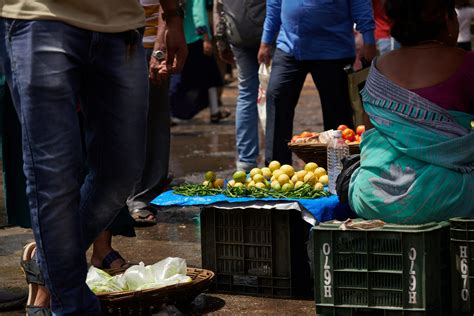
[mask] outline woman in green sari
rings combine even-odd
[[[387,15],[392,21],[392,36],[402,44],[402,48],[387,54],[374,61],[366,86],[362,93],[364,107],[373,128],[365,133],[361,145],[361,167],[352,175],[349,190],[349,198],[352,209],[361,217],[369,219],[380,219],[390,223],[416,224],[444,220],[457,216],[474,218],[474,134],[470,126],[474,116],[474,53],[463,51],[455,47],[458,33],[458,26],[453,0],[387,0],[385,6]]]

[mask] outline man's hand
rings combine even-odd
[[[184,65],[188,52],[183,29],[183,24],[182,18],[176,16],[172,16],[166,21],[167,25],[167,29],[165,37],[166,38],[167,56],[166,63],[168,73],[177,73],[181,71]]]
[[[223,49],[219,49],[219,58],[226,63],[233,65],[235,62],[234,56],[232,50],[229,48],[225,48]]]
[[[203,40],[203,51],[204,55],[208,56],[212,56],[213,52],[213,46],[211,41],[209,40]]]
[[[258,54],[258,60],[259,64],[260,64],[264,63],[265,65],[269,66],[271,61],[272,48],[270,45],[263,43],[261,43]]]
[[[166,64],[166,60],[159,61],[153,57],[150,58],[149,69],[149,79],[151,80],[152,84],[159,85],[167,79],[169,75],[168,68]]]
[[[371,63],[374,58],[376,57],[377,53],[376,47],[375,44],[364,44],[361,51],[362,59],[363,66],[370,66]]]

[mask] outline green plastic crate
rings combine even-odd
[[[202,209],[201,214],[201,237],[202,267],[214,271],[216,276],[212,290],[225,293],[286,298],[312,296],[312,282],[310,278],[310,266],[306,246],[311,226],[301,218],[301,212],[297,210],[285,210],[245,208],[223,209],[209,206]]]
[[[451,254],[451,265],[452,269],[451,282],[452,305],[453,315],[474,315],[474,299],[470,296],[474,293],[471,289],[471,284],[474,285],[474,219],[454,218],[450,220]]]
[[[447,315],[450,310],[449,291],[450,287],[449,250],[449,223],[445,222],[420,225],[386,225],[382,228],[367,230],[339,230],[339,223],[327,222],[313,228],[314,244],[315,297],[317,313],[327,315],[358,315],[362,310],[364,315]]]

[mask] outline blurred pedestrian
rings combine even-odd
[[[189,54],[181,73],[172,75],[170,81],[170,101],[171,111],[173,118],[182,119],[190,119],[205,107],[209,107],[210,111],[210,123],[217,123],[231,114],[227,111],[219,111],[218,92],[217,88],[223,86],[223,81],[218,67],[213,55],[212,35],[209,26],[205,0],[186,0],[185,5],[184,31]]]
[[[352,125],[352,110],[349,96],[347,75],[343,68],[348,65],[352,65],[355,57],[355,44],[353,28],[354,22],[358,31],[362,33],[364,44],[361,54],[368,64],[376,54],[374,34],[375,25],[373,17],[371,0],[336,1],[300,0],[268,0],[262,41],[258,55],[259,61],[268,64],[272,58],[273,45],[276,41],[276,50],[273,58],[272,69],[267,94],[267,122],[265,139],[266,153],[266,163],[276,159],[283,163],[291,163],[291,151],[286,147],[292,136],[294,112],[307,74],[311,73],[320,95],[325,130],[334,129],[340,124]]]
[[[375,36],[377,49],[380,55],[382,55],[392,50],[400,48],[400,44],[391,36],[390,31],[391,27],[391,23],[386,14],[383,5],[383,0],[372,0],[374,13],[375,25]]]
[[[165,71],[166,61],[166,44],[165,40],[166,22],[161,17],[159,0],[139,0],[145,11],[146,26],[144,32],[143,43],[149,68],[149,103],[147,127],[147,139],[145,157],[145,164],[139,181],[136,185],[132,194],[127,201],[128,210],[138,226],[147,226],[156,224],[155,209],[149,205],[150,201],[164,190],[172,179],[168,179],[170,147],[170,111],[168,91],[169,85],[168,78],[170,74]],[[182,41],[181,47],[186,47],[182,22],[178,27],[181,32],[169,35]]]
[[[474,7],[472,7],[469,0],[456,0],[456,11],[459,24],[459,33],[457,41],[457,46],[467,51],[472,51],[472,41],[471,28],[471,24],[474,19]]]
[[[47,315],[96,315],[101,312],[98,300],[85,283],[87,271],[86,251],[92,243],[115,218],[141,172],[144,159],[146,117],[148,108],[147,94],[148,90],[146,59],[141,42],[141,29],[144,25],[143,11],[138,2],[130,0],[110,1],[83,0],[80,4],[73,2],[37,0],[17,0],[4,3],[0,15],[0,57],[17,113],[21,116],[24,166],[34,236],[36,241],[25,248],[22,255],[22,265],[32,289],[26,312]],[[87,164],[89,171],[82,186],[83,156],[76,107],[79,100],[84,114],[87,151]],[[169,72],[181,67],[183,49],[175,39],[168,39],[167,68]],[[175,0],[161,1],[166,15],[171,18],[167,26],[173,34],[181,20]],[[39,285],[46,285],[48,291],[43,290]]]
[[[238,156],[235,169],[249,171],[257,166],[257,160],[259,153],[259,142],[257,102],[259,83],[258,72],[259,68],[258,57],[258,52],[265,16],[265,0],[255,0],[245,1],[245,5],[238,1],[230,0],[217,0],[215,8],[215,20],[219,21],[216,27],[217,44],[220,58],[230,64],[236,63],[238,69],[239,91],[236,108],[236,145]]]

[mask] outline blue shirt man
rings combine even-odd
[[[291,153],[287,145],[292,135],[294,113],[305,78],[310,72],[318,89],[323,114],[324,130],[334,129],[340,124],[352,125],[352,109],[349,96],[347,75],[344,70],[345,66],[353,64],[356,52],[355,47],[354,27],[363,34],[364,46],[361,53],[366,62],[370,62],[376,54],[374,33],[375,27],[371,0],[267,0],[267,13],[258,58],[260,63],[269,64],[273,50],[272,45],[276,43],[269,84],[267,90],[267,117],[265,138],[265,157],[266,163],[276,159],[282,163],[291,163]]]
[[[354,23],[356,24],[356,30],[363,34],[364,44],[369,45],[375,44],[374,32],[375,24],[373,17],[372,4],[370,0],[267,0],[267,12],[262,39],[262,43],[272,45],[276,40],[277,48],[293,56],[298,60],[321,60],[346,58],[355,56]]]

